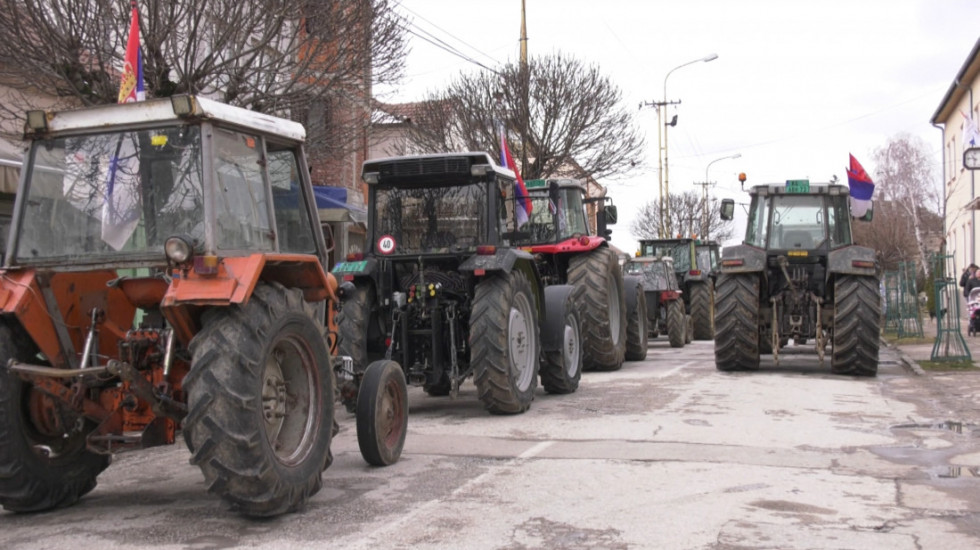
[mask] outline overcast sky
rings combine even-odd
[[[692,183],[705,180],[707,165],[713,160],[738,153],[742,158],[721,160],[712,165],[708,177],[719,184],[711,188],[712,196],[742,199],[736,174],[746,172],[749,185],[803,178],[827,182],[834,174],[846,182],[847,153],[853,153],[874,178],[873,151],[901,132],[920,136],[933,154],[938,186],[941,166],[941,133],[928,123],[980,34],[980,0],[526,0],[529,56],[563,52],[596,65],[622,90],[626,106],[663,99],[665,75],[679,65],[715,53],[719,59],[678,69],[667,79],[667,99],[681,101],[666,118],[678,115],[678,124],[668,133],[670,191],[701,190]],[[486,66],[518,61],[521,0],[396,0],[396,9],[412,22],[412,31],[436,36]],[[648,140],[644,167],[622,179],[602,181],[620,210],[620,222],[613,232],[612,243],[630,253],[637,247],[628,227],[641,204],[657,198],[657,118],[655,109],[643,109],[637,119]],[[411,35],[406,80],[396,89],[378,90],[389,103],[421,100],[428,91],[441,88],[461,72],[475,72],[481,68]],[[738,241],[745,227],[735,227]]]

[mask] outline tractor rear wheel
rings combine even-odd
[[[355,282],[355,290],[350,297],[344,300],[341,309],[337,314],[336,321],[338,336],[337,355],[342,356],[351,356],[355,380],[363,373],[369,363],[368,346],[368,324],[370,320],[371,310],[376,302],[375,293],[373,286],[360,282]],[[358,389],[356,381],[349,381],[341,389],[340,393],[341,401],[348,412],[355,412],[357,399]]]
[[[537,381],[541,349],[536,306],[531,285],[523,272],[515,271],[488,276],[477,282],[470,321],[470,353],[478,395],[489,412],[495,414],[515,414],[524,412],[530,407]]]
[[[863,376],[876,376],[878,367],[879,343],[880,298],[878,282],[874,277],[854,276],[839,276],[834,284],[835,304],[831,368],[832,372],[836,374]]]
[[[15,512],[36,512],[72,505],[96,486],[96,477],[110,464],[110,456],[90,452],[85,448],[88,430],[75,430],[76,414],[40,392],[33,390],[33,386],[7,370],[7,364],[10,359],[26,362],[33,361],[37,351],[30,338],[23,329],[0,322],[0,502],[4,509]],[[57,425],[47,425],[49,419],[56,419]]]
[[[567,292],[570,287],[566,285],[554,285],[545,288],[546,318],[542,340],[545,349],[543,362],[540,369],[541,384],[547,393],[554,394],[570,394],[578,389],[583,367],[581,325],[575,291]]]
[[[408,410],[407,383],[401,367],[395,361],[381,360],[369,364],[361,381],[357,402],[356,419],[357,437],[360,451],[365,461],[374,466],[386,466],[396,463],[402,452],[407,432]]]
[[[235,510],[249,516],[271,516],[298,510],[322,487],[322,471],[331,463],[330,446],[333,430],[334,378],[322,326],[315,321],[312,307],[304,301],[302,291],[275,284],[258,284],[247,304],[211,309],[203,315],[202,328],[189,345],[193,362],[183,384],[188,396],[188,413],[182,429],[194,463],[201,468],[209,491],[223,498]]]
[[[716,368],[721,371],[741,370],[758,370],[760,363],[759,311],[759,277],[754,274],[721,274],[717,281],[715,311],[715,352]]]
[[[693,320],[693,339],[698,340],[712,340],[714,336],[713,303],[713,289],[710,279],[708,281],[689,284],[691,316]]]
[[[597,248],[589,253],[574,256],[570,261],[568,271],[568,283],[585,289],[582,305],[584,365],[586,369],[611,371],[620,369],[625,357],[627,334],[627,315],[623,280],[621,268],[615,254],[608,248]]]
[[[683,347],[686,339],[687,325],[683,302],[679,299],[668,301],[666,306],[667,310],[667,333],[669,341],[671,347],[676,348]]]
[[[626,284],[627,312],[628,319],[627,328],[627,343],[625,355],[625,359],[629,361],[641,361],[646,359],[648,351],[647,303],[645,293],[639,278],[629,277],[624,280]]]

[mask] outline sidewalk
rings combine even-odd
[[[931,360],[931,357],[936,335],[936,321],[927,317],[923,321],[923,329],[924,339],[914,338],[906,339],[906,341],[901,340],[888,344],[897,348],[909,359],[916,362]],[[966,319],[961,319],[961,333],[974,361],[980,361],[980,336],[967,336]],[[917,364],[913,368],[920,374]]]

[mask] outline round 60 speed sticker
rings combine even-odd
[[[391,235],[386,234],[380,237],[377,242],[377,248],[379,253],[386,255],[390,254],[394,251],[396,247],[396,243],[395,238]]]

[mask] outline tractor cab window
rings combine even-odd
[[[587,235],[588,229],[584,205],[582,199],[581,191],[577,188],[566,188],[559,191],[557,201],[552,201],[547,193],[535,192],[530,193],[532,210],[527,223],[521,226],[519,231],[530,235],[527,239],[519,239],[514,242],[515,245],[554,242],[562,241],[574,236]]]
[[[826,212],[823,197],[811,195],[777,195],[772,197],[773,210],[772,215],[772,227],[770,237],[770,248],[787,249],[812,249],[822,245],[826,236],[825,216]]]
[[[850,231],[849,217],[850,213],[846,197],[841,196],[832,196],[830,199],[831,203],[828,208],[828,233],[830,237],[830,247],[835,248],[852,244],[852,237]]]
[[[195,125],[60,138],[35,142],[25,165],[28,179],[15,246],[17,263],[60,262],[75,259],[90,261],[97,258],[118,259],[152,256],[162,257],[164,240],[177,233],[204,242],[204,225],[201,156],[201,132]]]
[[[218,229],[218,248],[229,250],[273,250],[273,234],[269,217],[269,210],[263,177],[261,143],[257,136],[216,128],[214,132],[215,159],[214,163],[216,224]]]
[[[381,254],[413,254],[418,253],[475,251],[476,246],[487,242],[488,226],[486,217],[488,198],[485,184],[476,183],[467,185],[422,187],[394,187],[378,186],[375,190],[376,195],[374,221],[375,251]]]
[[[277,234],[280,252],[309,254],[316,252],[313,228],[310,219],[307,199],[301,191],[297,160],[293,151],[288,149],[278,150],[275,145],[269,144],[268,168],[275,212]]]
[[[769,202],[766,196],[753,195],[748,214],[745,243],[756,247],[765,248],[768,234],[769,212]]]

